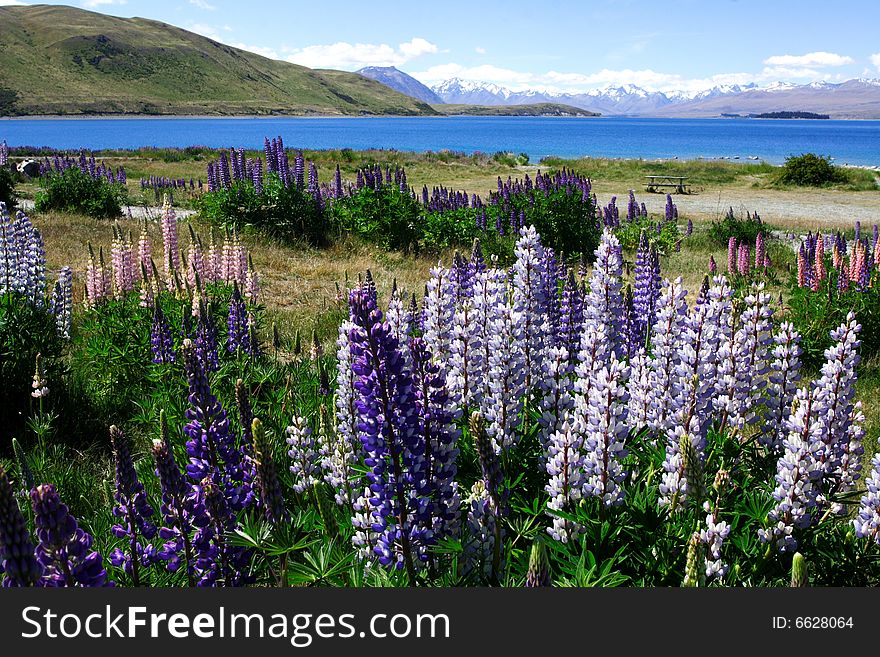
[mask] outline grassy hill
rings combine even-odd
[[[562,116],[593,117],[600,116],[600,114],[568,105],[555,103],[535,103],[533,104],[490,106],[459,104],[449,104],[431,105],[434,109],[443,114],[450,115],[499,116]]]
[[[432,107],[359,75],[338,71],[315,70],[289,63],[268,59],[164,23],[140,18],[120,18],[63,6],[0,6],[0,115],[70,114],[343,115],[381,114],[432,115],[438,113]]]

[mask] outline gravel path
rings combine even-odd
[[[784,191],[742,188],[727,188],[723,189],[708,189],[691,195],[673,195],[673,200],[681,215],[699,219],[710,220],[723,216],[731,206],[737,215],[757,211],[763,220],[780,227],[831,226],[851,227],[857,220],[865,224],[880,223],[880,191],[850,192],[827,190]],[[636,191],[638,201],[644,201],[649,212],[662,214],[665,206],[665,195]]]
[[[139,206],[123,206],[123,214],[135,219],[142,219],[157,220],[161,217],[162,211],[161,207]],[[26,212],[33,210],[34,206],[34,201],[29,199],[20,199],[18,202],[18,208]],[[196,214],[195,210],[175,208],[175,213],[178,218],[187,218]]]

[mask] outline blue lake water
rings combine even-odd
[[[0,119],[0,142],[4,139],[12,146],[46,146],[65,149],[137,148],[142,146],[179,147],[194,145],[261,148],[264,137],[282,135],[287,146],[314,149],[350,147],[354,149],[381,148],[413,151],[440,150],[526,153],[534,163],[544,156],[634,158],[758,158],[777,165],[790,155],[812,152],[833,157],[838,164],[880,165],[880,121],[713,119],[662,119],[613,117],[591,118],[499,117],[267,118],[168,118]]]

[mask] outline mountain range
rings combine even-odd
[[[726,114],[754,114],[777,111],[802,111],[827,114],[832,118],[880,119],[880,79],[861,78],[839,83],[817,82],[801,85],[779,81],[760,88],[757,84],[721,85],[698,91],[682,91],[652,92],[631,84],[612,86],[580,93],[553,93],[537,90],[514,91],[492,83],[469,81],[456,78],[446,80],[429,88],[410,76],[391,67],[382,69],[382,76],[374,78],[403,93],[412,88],[420,88],[420,99],[428,98],[425,93],[430,92],[444,103],[493,106],[550,103],[563,104],[606,115],[674,117],[716,117]],[[406,87],[397,81],[405,79]]]

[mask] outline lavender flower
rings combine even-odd
[[[765,416],[765,426],[762,441],[775,450],[781,448],[787,432],[786,422],[801,378],[800,336],[791,322],[782,322],[774,338],[775,346],[772,351],[773,358],[770,367],[767,389],[767,412]]]
[[[151,350],[153,355],[152,362],[158,364],[165,364],[175,362],[175,355],[171,331],[170,327],[159,304],[155,304],[151,328]]]
[[[596,330],[596,326],[602,325],[610,347],[608,354],[612,353],[620,359],[625,355],[625,341],[622,330],[623,326],[622,261],[620,243],[609,228],[605,228],[595,253],[596,259],[590,277],[590,290],[584,301],[585,314],[584,332]]]
[[[425,548],[432,538],[429,530],[424,529],[426,501],[427,467],[424,438],[420,433],[416,400],[411,377],[404,367],[404,361],[397,341],[370,294],[363,290],[353,290],[350,299],[351,315],[355,324],[350,333],[350,346],[356,380],[353,385],[359,394],[356,404],[361,421],[359,427],[372,495],[370,502],[373,508],[373,530],[379,535],[374,550],[381,565],[406,570],[411,583],[415,580],[416,561],[426,560]]]
[[[0,572],[5,572],[6,576],[2,586],[9,587],[35,586],[40,579],[42,570],[34,556],[34,547],[24,518],[16,500],[14,492],[4,468],[0,464]]]
[[[584,496],[599,497],[605,507],[623,504],[624,492],[620,487],[626,475],[621,462],[627,453],[624,443],[628,433],[627,418],[629,396],[625,387],[630,369],[612,355],[609,363],[596,373],[596,379],[589,391],[584,449],[586,457],[585,468],[590,474],[583,491]]]
[[[132,577],[132,585],[140,586],[140,567],[152,565],[156,555],[153,546],[147,542],[156,535],[156,527],[152,521],[154,510],[149,504],[144,487],[138,478],[131,455],[130,444],[125,434],[115,425],[110,427],[110,437],[114,455],[115,469],[115,488],[113,514],[122,521],[113,525],[112,530],[115,536],[128,541],[128,552],[116,548],[109,560],[115,567],[123,567],[126,573]]]
[[[53,485],[43,483],[30,492],[38,544],[35,551],[36,559],[43,571],[41,585],[49,587],[100,587],[114,585],[108,580],[101,555],[91,549],[93,541],[92,536],[81,529],[67,507],[60,499]]]
[[[196,555],[195,568],[200,577],[197,583],[198,587],[241,586],[249,582],[251,578],[247,571],[251,555],[249,550],[229,543],[227,535],[237,528],[237,521],[234,513],[227,504],[226,499],[221,489],[210,475],[203,479],[197,487],[200,502],[209,521],[195,533],[192,542]]]
[[[290,448],[288,454],[292,460],[290,470],[294,479],[293,488],[296,492],[301,494],[320,480],[320,471],[319,466],[321,459],[321,455],[318,450],[318,443],[311,429],[304,418],[299,416],[294,416],[291,424],[286,429],[287,437],[286,441]]]
[[[234,283],[233,290],[230,300],[227,325],[228,329],[226,348],[228,352],[233,353],[239,350],[246,354],[251,355],[252,351],[250,339],[249,319],[246,305],[238,287],[238,283]]]
[[[530,394],[534,385],[539,379],[544,347],[550,328],[547,318],[547,307],[548,301],[545,290],[541,283],[545,273],[544,249],[541,244],[539,236],[533,225],[520,230],[520,236],[514,251],[516,259],[513,269],[512,301],[513,305],[512,316],[516,318],[513,327],[514,337],[521,351],[525,393]]]
[[[235,441],[226,412],[211,390],[204,364],[196,355],[192,342],[186,338],[182,350],[189,391],[188,399],[190,406],[186,411],[187,424],[183,431],[187,435],[186,450],[191,462],[185,467],[188,474],[194,482],[200,482],[207,477],[212,477],[216,485],[221,486],[225,497],[225,503],[233,512],[247,508],[253,499],[252,491],[246,480],[245,460]]]
[[[434,540],[441,540],[455,535],[458,531],[460,499],[456,479],[457,472],[458,440],[461,434],[455,422],[460,413],[452,401],[443,380],[439,366],[431,360],[431,354],[423,338],[413,338],[409,343],[417,408],[425,442],[425,459],[428,465],[427,481],[430,500],[431,530]]]
[[[861,497],[858,515],[852,520],[857,538],[866,538],[880,545],[880,454],[875,454],[871,461],[871,470],[866,482],[866,493]]]

